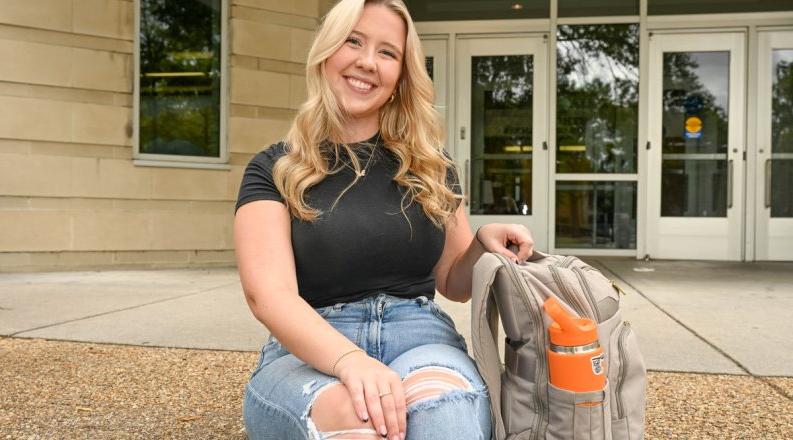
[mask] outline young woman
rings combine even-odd
[[[486,250],[524,261],[532,254],[533,241],[529,230],[520,225],[490,224],[479,229],[475,240],[464,211],[458,175],[450,157],[443,150],[443,129],[433,103],[432,83],[425,69],[420,42],[408,12],[401,0],[341,0],[327,15],[317,33],[307,60],[308,99],[300,108],[285,139],[254,156],[245,172],[238,198],[234,230],[236,255],[241,282],[251,312],[272,334],[247,385],[243,410],[247,434],[252,438],[285,440],[290,439],[490,439],[490,407],[486,388],[452,319],[432,300],[436,291],[453,301],[469,301],[473,265]],[[520,246],[517,256],[505,247],[511,242]]]

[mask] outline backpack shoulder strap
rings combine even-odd
[[[487,386],[490,397],[491,409],[491,418],[493,422],[493,440],[503,440],[506,436],[501,409],[501,380],[502,370],[497,342],[499,317],[491,287],[498,271],[503,266],[503,262],[497,257],[490,253],[484,253],[474,265],[472,279],[472,306],[471,323],[473,352],[479,371]]]

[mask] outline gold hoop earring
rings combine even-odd
[[[391,103],[393,102],[395,98],[395,94],[392,94],[388,102]]]

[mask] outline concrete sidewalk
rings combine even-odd
[[[623,313],[635,329],[649,370],[719,373],[793,377],[793,343],[785,336],[793,333],[793,263],[737,263],[658,261],[644,262],[626,258],[584,258],[619,283],[628,294],[622,298]],[[0,274],[0,336],[155,346],[248,351],[258,351],[267,335],[266,329],[252,317],[244,300],[236,268],[194,270],[149,270]],[[455,318],[460,334],[470,336],[470,304],[451,303],[438,296],[437,302]]]

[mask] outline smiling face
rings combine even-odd
[[[395,91],[401,73],[406,34],[406,27],[401,17],[383,5],[366,5],[361,17],[341,47],[325,61],[325,72],[333,92],[343,109],[350,115],[353,123],[366,125],[379,124],[379,110],[390,98]]]

